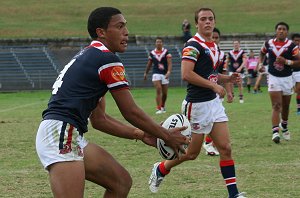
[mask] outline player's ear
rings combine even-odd
[[[105,30],[102,28],[96,28],[96,33],[99,39],[100,38],[105,38]]]

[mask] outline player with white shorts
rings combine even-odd
[[[167,78],[166,77],[164,74],[153,74],[152,77],[152,82],[157,81],[161,81],[162,86],[163,85],[165,85],[169,84],[169,79]]]
[[[268,90],[269,92],[276,91],[281,91],[282,93],[282,95],[291,95],[295,92],[293,90],[294,82],[293,78],[292,76],[284,77],[277,77],[270,74],[269,73],[268,82]]]
[[[83,136],[76,128],[69,124],[65,122],[56,120],[43,120],[40,125],[37,133],[36,140],[36,147],[38,155],[45,169],[50,165],[58,162],[71,161],[82,161],[84,156],[83,151],[84,148],[88,143]]]
[[[216,98],[210,101],[203,102],[197,103],[191,103],[184,100],[182,104],[182,110],[183,114],[188,115],[192,127],[192,131],[193,133],[202,134],[209,134],[212,130],[214,123],[219,122],[227,122],[228,118],[225,112],[225,110],[219,97],[216,97]]]

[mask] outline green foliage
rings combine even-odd
[[[69,1],[67,0],[54,0],[50,1],[42,0],[28,0],[24,1],[18,0],[1,1],[0,14],[0,38],[59,38],[80,37],[84,38],[88,37],[86,26],[87,18],[90,12],[97,7],[104,6],[111,6],[119,8],[123,13],[128,22],[128,28],[131,35],[172,35],[177,36],[181,35],[181,23],[186,17],[193,25],[194,23],[194,13],[197,8],[204,7],[209,7],[213,9],[216,15],[217,25],[223,33],[258,33],[273,32],[275,24],[280,21],[286,21],[291,27],[290,31],[295,32],[299,31],[299,17],[298,0],[275,0],[269,1],[249,0],[245,1],[237,0],[228,0],[224,1],[218,0],[197,0],[183,1],[171,0],[167,1],[151,0],[146,1],[134,0],[119,1],[113,0],[90,0],[85,2],[78,0]],[[194,26],[192,31],[195,32]]]
[[[236,164],[237,180],[240,190],[247,192],[249,198],[292,197],[300,197],[299,179],[300,165],[299,146],[300,136],[296,133],[300,126],[299,119],[295,112],[296,106],[294,96],[292,100],[289,124],[292,135],[291,142],[283,141],[278,145],[271,142],[271,107],[268,94],[264,87],[262,94],[245,94],[245,104],[239,104],[237,98],[233,104],[224,103],[230,119],[229,124],[231,135],[233,154]],[[36,92],[0,93],[0,129],[2,136],[0,143],[0,183],[1,197],[31,197],[41,198],[52,197],[47,174],[43,169],[38,159],[35,149],[35,139],[36,131],[41,120],[41,112],[45,109],[51,91]],[[198,158],[194,161],[186,162],[174,168],[169,176],[167,176],[159,192],[155,197],[171,197],[194,198],[205,197],[214,198],[227,197],[226,187],[219,171],[219,158],[205,156],[202,151]],[[149,191],[147,182],[153,163],[161,159],[156,149],[147,146],[140,142],[118,138],[96,131],[89,126],[90,130],[85,137],[90,141],[98,144],[109,151],[130,173],[133,179],[133,186],[129,198],[154,197]],[[181,102],[185,95],[185,88],[170,88],[166,114],[155,115],[155,91],[152,87],[147,89],[133,89],[132,92],[138,104],[154,119],[159,122],[165,119],[171,114],[180,112]],[[90,182],[86,182],[85,198],[101,197],[104,192],[102,188]],[[110,95],[107,94],[107,112],[114,117],[125,122]]]

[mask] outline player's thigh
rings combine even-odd
[[[84,169],[84,165],[83,161],[70,161],[66,162],[61,162],[55,163],[49,166],[48,168],[49,172],[49,176],[51,187],[54,197],[67,197],[82,198],[84,193],[85,174]]]
[[[216,146],[223,149],[227,149],[228,145],[229,147],[230,141],[229,130],[227,122],[215,122],[214,124],[211,132],[210,135],[214,142]]]
[[[272,106],[276,105],[277,107],[278,105],[281,106],[282,104],[282,92],[280,91],[269,91],[269,95],[271,100]]]
[[[300,94],[300,82],[296,82],[295,85],[295,92],[298,94]]]
[[[202,145],[204,138],[204,134],[202,134],[192,133],[191,141],[188,147],[187,152],[188,155],[193,155],[195,159],[198,156],[201,150]]]
[[[108,189],[113,189],[120,188],[123,186],[131,186],[132,181],[130,176],[127,170],[118,163],[109,153],[99,146],[90,142],[84,149],[84,163],[85,167],[86,179],[104,187]]]
[[[168,84],[163,84],[162,87],[162,93],[165,95],[167,95],[168,88]]]

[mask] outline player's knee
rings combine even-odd
[[[200,153],[187,153],[186,157],[188,161],[189,160],[195,160],[199,154]]]
[[[120,197],[126,197],[129,193],[130,190],[132,186],[132,179],[129,173],[127,171],[122,173],[121,173],[118,178],[116,178],[115,186],[114,187],[113,191],[117,193],[114,194],[123,195]]]
[[[282,107],[281,103],[274,103],[272,106],[273,110],[276,111],[280,112]]]
[[[222,145],[218,148],[220,155],[222,155],[224,157],[231,157],[231,144],[229,143],[227,144]]]

